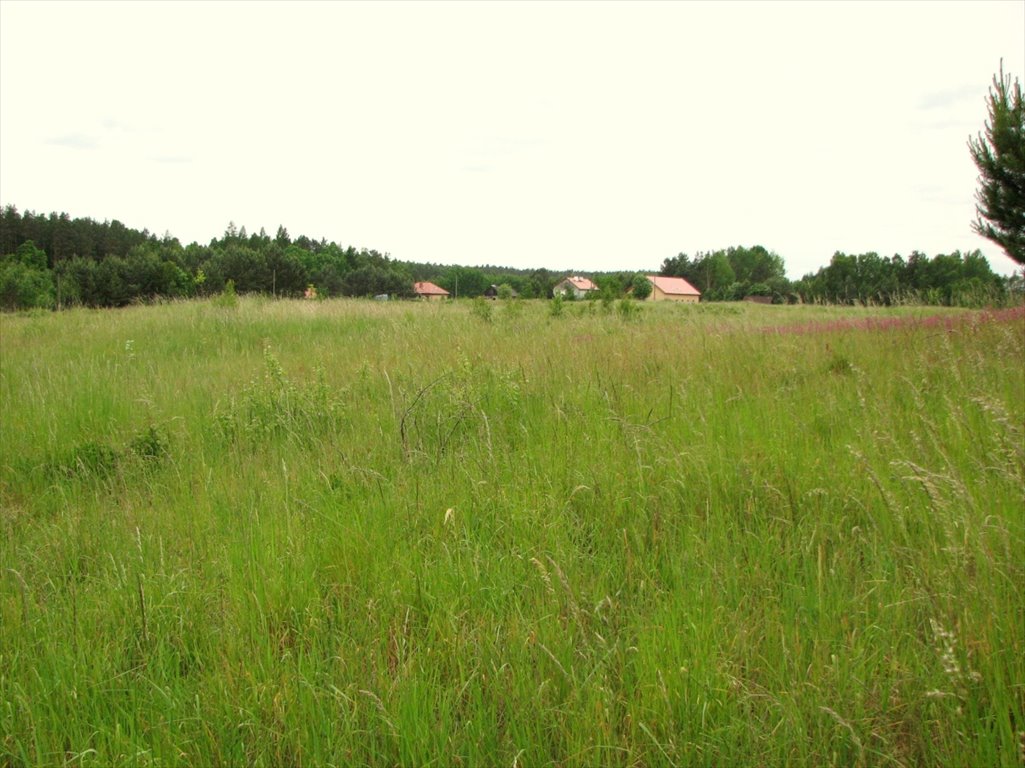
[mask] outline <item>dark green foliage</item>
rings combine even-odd
[[[145,243],[160,244],[160,240],[146,230],[139,231],[128,228],[118,220],[100,223],[87,218],[72,219],[67,213],[52,213],[45,215],[27,211],[22,215],[14,205],[7,205],[0,213],[0,253],[12,253],[26,240],[34,241],[35,245],[49,256],[49,265],[53,266],[63,260],[77,256],[97,260],[109,255],[125,256],[133,246]]]
[[[27,240],[19,245],[16,250],[14,256],[15,260],[28,268],[36,270],[44,270],[48,268],[46,252],[36,247],[32,240]]]
[[[96,281],[97,267],[98,262],[77,256],[59,263],[55,268],[55,276],[62,288],[62,296],[65,304],[81,304],[89,306],[100,306],[104,304],[105,298],[101,299],[102,286],[98,286]]]
[[[66,479],[103,479],[112,476],[125,466],[132,466],[133,461],[139,463],[135,466],[153,466],[165,460],[171,453],[170,439],[161,427],[151,425],[132,437],[121,447],[97,440],[88,440],[78,445],[62,456],[47,463],[46,468],[51,475]]]
[[[54,286],[50,270],[33,268],[16,259],[8,257],[0,261],[0,308],[7,310],[42,308],[46,309],[54,307],[55,295]]]
[[[361,297],[367,297],[384,294],[408,295],[411,287],[411,281],[406,280],[402,274],[394,270],[372,264],[368,264],[357,268],[348,273],[343,281],[343,294],[348,296]]]
[[[449,268],[437,283],[455,298],[481,296],[491,283],[487,276],[480,269],[457,266]]]
[[[0,260],[0,308],[8,310],[43,308],[53,308],[55,301],[55,293],[52,272],[48,269],[46,253],[38,248],[32,240],[26,240],[18,245],[14,251]]]
[[[535,298],[551,298],[554,286],[559,280],[546,269],[542,269],[535,270],[530,274],[528,281],[530,297]]]
[[[630,283],[631,295],[635,300],[643,300],[649,297],[653,289],[652,283],[648,280],[646,276],[640,273],[636,273],[632,278]]]
[[[1025,104],[1020,83],[1015,77],[1012,88],[1011,75],[1004,76],[1002,61],[999,74],[994,77],[988,100],[989,118],[985,127],[985,134],[969,140],[969,149],[980,174],[980,186],[977,192],[977,218],[973,225],[974,231],[1001,246],[1010,258],[1021,265],[1025,265]]]
[[[950,254],[941,254],[932,259],[915,251],[906,261],[899,254],[887,259],[875,253],[852,255],[837,252],[832,258],[830,264],[813,275],[807,275],[793,287],[804,301],[846,304],[870,304],[889,305],[908,302],[960,306],[981,306],[1006,302],[1008,295],[1004,280],[990,269],[989,264],[979,251],[962,254],[957,251]]]
[[[230,279],[238,292],[298,297],[311,282],[322,296],[368,296],[383,293],[404,297],[411,296],[413,279],[408,267],[374,250],[358,250],[301,236],[293,240],[282,226],[273,239],[263,231],[250,235],[230,222],[223,236],[205,245],[192,243],[184,247],[167,233],[161,240],[145,231],[137,232],[116,221],[101,224],[88,219],[72,219],[65,213],[45,217],[29,212],[23,215],[13,205],[0,210],[0,253],[11,255],[8,260],[24,267],[6,272],[4,309],[54,305],[53,290],[48,297],[36,272],[53,269],[57,307],[78,304],[101,307],[119,307],[141,300],[219,294]]]
[[[664,260],[659,274],[684,278],[701,291],[703,300],[740,300],[750,295],[785,295],[789,285],[785,277],[785,265],[781,257],[759,245],[751,247],[734,247],[707,253],[698,253],[692,261],[685,252]]]
[[[258,292],[271,286],[272,275],[267,263],[266,253],[240,244],[230,243],[214,261],[219,269],[213,273],[226,280],[232,280],[238,293]]]
[[[272,293],[277,296],[301,296],[309,282],[309,276],[299,254],[290,248],[283,249],[275,242],[265,244],[267,270],[270,270]]]

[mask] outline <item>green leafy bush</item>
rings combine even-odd
[[[493,318],[493,307],[491,303],[482,297],[477,297],[472,300],[471,309],[471,314],[483,322],[488,323],[492,322]]]
[[[307,383],[293,383],[286,375],[282,367],[268,347],[264,351],[264,375],[247,383],[238,397],[232,396],[225,411],[216,415],[215,419],[223,436],[234,442],[264,443],[269,439],[282,437],[297,445],[305,445],[328,429],[341,414],[343,405],[340,392],[332,390],[325,381],[322,369],[316,369],[317,380]]]
[[[6,258],[0,265],[0,308],[7,310],[15,310],[39,308],[52,309],[56,300],[51,270],[33,267],[11,258]]]
[[[563,313],[565,300],[562,294],[556,294],[553,299],[549,303],[549,315],[552,317],[560,317]]]

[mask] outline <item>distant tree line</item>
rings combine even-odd
[[[66,213],[41,215],[9,205],[0,210],[0,307],[7,309],[74,306],[117,307],[140,301],[219,294],[230,280],[238,293],[260,293],[286,297],[302,296],[311,285],[321,297],[413,296],[413,282],[427,280],[437,283],[459,298],[482,296],[490,286],[505,286],[509,293],[525,298],[550,298],[554,286],[566,273],[542,269],[529,270],[492,266],[478,268],[398,261],[373,249],[356,249],[302,235],[293,239],[283,226],[272,237],[262,230],[254,235],[230,222],[223,235],[204,245],[194,243],[184,246],[168,233],[160,237],[145,230],[134,230],[117,221],[98,222],[88,218],[72,218]]]
[[[37,215],[29,211],[23,215],[9,204],[0,213],[0,305],[5,309],[81,305],[118,308],[137,301],[207,295],[222,292],[229,280],[241,293],[263,293],[286,297],[302,295],[311,284],[324,296],[412,295],[413,279],[408,266],[374,250],[348,248],[302,236],[293,240],[282,226],[272,238],[263,231],[252,235],[230,223],[223,236],[205,245],[194,243],[184,246],[168,233],[162,237],[129,228],[117,221],[100,223],[89,219],[72,219],[66,214]]]
[[[358,249],[304,236],[293,238],[280,226],[273,237],[263,230],[251,235],[231,222],[221,237],[184,246],[167,232],[161,238],[145,230],[137,231],[116,220],[99,222],[62,213],[38,214],[9,205],[0,210],[0,309],[59,308],[70,306],[119,307],[136,302],[219,294],[230,282],[238,292],[298,297],[312,285],[320,297],[412,296],[414,281],[432,281],[458,297],[478,297],[495,285],[500,295],[549,299],[557,282],[577,270],[520,269],[496,266],[471,267],[398,261],[373,249]],[[916,252],[910,258],[836,254],[828,266],[793,283],[787,281],[782,257],[758,245],[666,258],[660,274],[684,277],[702,292],[703,300],[739,300],[751,296],[770,297],[774,302],[887,303],[914,301],[942,304],[983,304],[1005,300],[1014,283],[993,273],[981,253],[940,255],[932,259]],[[651,288],[640,272],[586,272],[600,289],[592,298],[643,297]]]
[[[682,253],[663,262],[660,274],[683,277],[700,290],[704,300],[741,300],[750,296],[769,297],[775,303],[879,304],[918,303],[941,305],[974,306],[1005,302],[1010,291],[1021,291],[1021,278],[1006,279],[993,272],[981,252],[941,254],[931,258],[917,251],[905,259],[898,254],[886,259],[873,252],[855,255],[836,252],[828,265],[793,282],[786,280],[783,258],[757,245],[749,248],[737,247],[697,254],[693,259]]]
[[[836,252],[828,265],[794,283],[793,290],[805,302],[890,305],[904,303],[917,303],[952,306],[978,306],[1003,303],[1014,293],[1021,294],[1022,280],[1018,277],[1008,279],[994,273],[980,251],[976,250],[965,254],[956,251],[931,258],[916,251],[907,258],[897,255],[887,258],[873,252],[853,255]]]

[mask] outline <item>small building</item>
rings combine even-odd
[[[449,292],[430,282],[424,281],[414,283],[414,293],[420,298],[429,301],[439,301],[450,298]]]
[[[700,291],[683,278],[654,275],[647,275],[647,279],[652,283],[652,291],[648,298],[649,301],[674,301],[688,303],[697,303],[700,298]]]
[[[598,287],[589,279],[585,277],[573,276],[569,276],[560,281],[553,289],[553,295],[571,295],[577,299],[584,298],[589,294],[598,291]]]

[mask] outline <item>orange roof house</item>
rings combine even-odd
[[[683,278],[654,275],[647,275],[647,279],[652,283],[652,291],[647,300],[652,301],[675,301],[689,303],[697,303],[700,298],[700,291]]]
[[[419,297],[429,301],[437,301],[446,299],[450,296],[449,292],[431,282],[424,281],[414,283],[414,292]]]
[[[598,287],[589,279],[585,277],[573,276],[569,276],[558,283],[553,289],[553,295],[566,295],[572,293],[575,298],[582,298],[592,292],[598,291]]]

